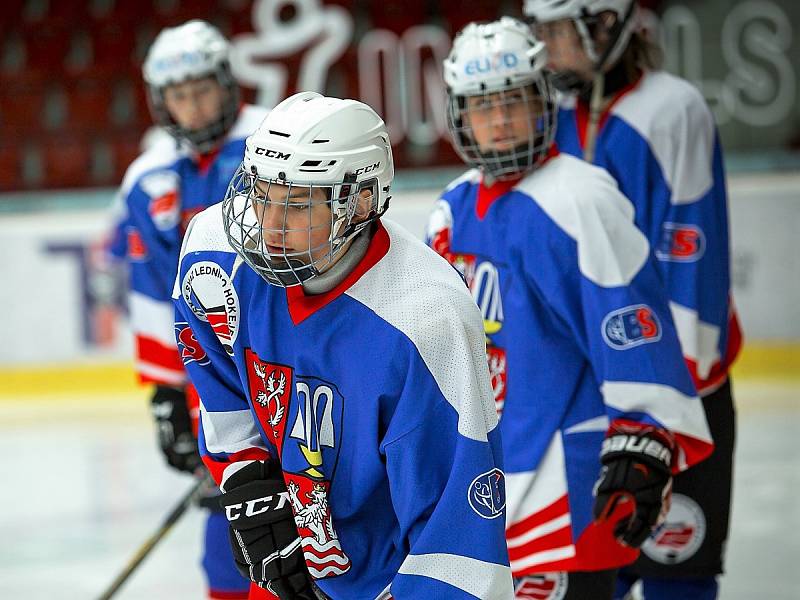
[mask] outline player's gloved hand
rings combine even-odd
[[[624,500],[633,500],[635,504],[634,512],[627,518],[620,520],[613,533],[621,543],[637,548],[644,542],[653,529],[665,516],[668,510],[672,484],[671,468],[675,444],[671,435],[665,430],[652,426],[615,421],[611,426],[603,443],[600,458],[603,466],[595,489],[594,518],[601,521],[613,518],[615,511]]]
[[[230,540],[236,565],[241,574],[263,588],[268,589],[283,600],[313,600],[317,598],[306,565],[303,550],[280,467],[273,461],[254,461],[232,475],[225,483],[225,492],[219,500],[230,525]]]
[[[194,436],[188,407],[185,392],[181,390],[167,386],[157,386],[151,400],[151,410],[155,420],[159,444],[169,465],[179,470],[194,473],[202,464],[198,448],[197,440]]]

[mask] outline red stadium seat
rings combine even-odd
[[[454,34],[469,23],[475,21],[492,21],[497,19],[504,14],[500,5],[496,0],[472,0],[469,4],[469,9],[465,10],[464,3],[458,0],[439,0],[439,5],[443,21],[449,26],[451,34]]]
[[[49,74],[60,75],[63,71],[65,58],[69,53],[72,41],[72,34],[71,29],[61,22],[54,22],[46,21],[40,24],[32,25],[24,31],[23,38],[25,57],[24,65],[28,69]]]
[[[87,78],[81,77],[71,82],[68,89],[68,124],[71,129],[78,129],[84,131],[101,131],[108,128],[114,89],[111,81],[98,78]]]
[[[42,81],[35,78],[21,78],[2,81],[0,85],[0,130],[6,135],[26,131],[40,131],[44,125],[44,112],[47,93]]]
[[[378,28],[387,29],[400,34],[410,27],[417,25],[425,24],[427,16],[425,3],[419,2],[370,2],[369,7],[370,11],[368,15],[373,28]]]
[[[11,142],[0,142],[0,191],[9,191],[22,188],[22,149],[19,144]]]
[[[135,52],[136,46],[136,30],[128,24],[120,22],[109,22],[91,31],[92,36],[93,64],[98,67],[112,67],[126,70],[136,62]]]
[[[125,172],[130,165],[140,154],[140,142],[141,136],[138,134],[127,134],[118,136],[112,140],[110,145],[112,168],[113,168],[112,183],[116,185],[122,182]]]
[[[43,139],[40,145],[45,187],[62,188],[81,187],[89,185],[92,168],[91,148],[82,136],[72,135],[51,136]]]

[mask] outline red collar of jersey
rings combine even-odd
[[[643,72],[640,71],[639,74],[635,80],[616,92],[609,103],[602,111],[598,125],[598,135],[605,125],[610,115],[611,110],[615,104],[639,85],[643,77]],[[587,102],[578,98],[575,109],[577,124],[577,130],[580,147],[585,149],[585,139],[589,121],[589,106]]]
[[[496,181],[490,186],[485,185],[483,175],[478,187],[476,206],[476,212],[479,220],[483,220],[492,204],[500,197],[509,192],[526,174],[522,174],[512,179]],[[554,143],[552,143],[546,155],[535,167],[539,168],[551,159],[559,154],[558,146]]]
[[[219,147],[218,147],[203,155],[197,155],[196,159],[196,163],[198,170],[201,174],[205,174],[210,168],[214,161],[218,156],[220,151]]]
[[[301,285],[293,286],[286,289],[288,307],[293,323],[297,325],[316,312],[340,296],[355,283],[387,254],[390,246],[390,238],[384,226],[378,220],[375,231],[364,256],[354,269],[344,280],[331,290],[322,294],[306,295]]]

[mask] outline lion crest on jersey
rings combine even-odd
[[[248,347],[245,351],[249,394],[253,409],[265,434],[276,448],[287,487],[308,570],[316,579],[340,575],[350,570],[350,560],[342,548],[334,526],[328,499],[331,483],[338,459],[341,437],[344,400],[336,386],[319,378],[295,375],[293,367],[263,360]]]
[[[316,579],[343,574],[349,570],[351,563],[341,546],[333,524],[328,501],[329,482],[314,482],[306,478],[289,475],[287,487],[295,518],[295,524],[300,534],[306,563],[310,574]]]
[[[253,407],[266,434],[274,440],[283,437],[286,421],[285,416],[289,403],[293,381],[293,368],[286,366],[262,361],[249,347],[245,352],[245,359],[247,368],[249,392]]]

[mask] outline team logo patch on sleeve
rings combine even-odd
[[[703,256],[706,245],[705,235],[701,229],[695,225],[667,222],[663,226],[660,239],[654,250],[656,258],[662,261],[681,262],[696,262]]]
[[[538,575],[527,576],[514,580],[515,600],[562,600],[565,596],[568,589],[568,578],[566,572],[551,572]]]
[[[179,193],[180,185],[180,179],[176,173],[169,171],[158,171],[143,177],[139,184],[142,189],[150,198],[148,209],[149,215],[157,229],[164,231],[171,229],[179,223],[181,210]]]
[[[194,333],[187,323],[175,323],[175,332],[182,361],[184,365],[195,362],[202,366],[209,364],[210,360],[207,354],[194,335]]]
[[[505,492],[505,477],[503,472],[496,468],[478,476],[471,482],[468,492],[468,500],[471,507],[480,517],[487,519],[493,519],[502,515],[505,508],[506,499]]]
[[[609,313],[604,319],[601,326],[603,338],[610,347],[619,350],[624,350],[647,343],[660,341],[662,329],[660,322],[657,316],[649,306],[642,304],[622,308]]]
[[[233,356],[233,345],[238,335],[240,310],[238,296],[230,278],[221,266],[211,261],[201,261],[192,265],[183,278],[181,289],[182,296],[187,305],[198,319],[209,323],[226,352]]]
[[[649,537],[642,546],[642,551],[652,560],[666,565],[681,563],[692,557],[702,545],[706,534],[706,518],[701,508],[693,499],[681,494],[673,494],[671,506],[664,524]]]

